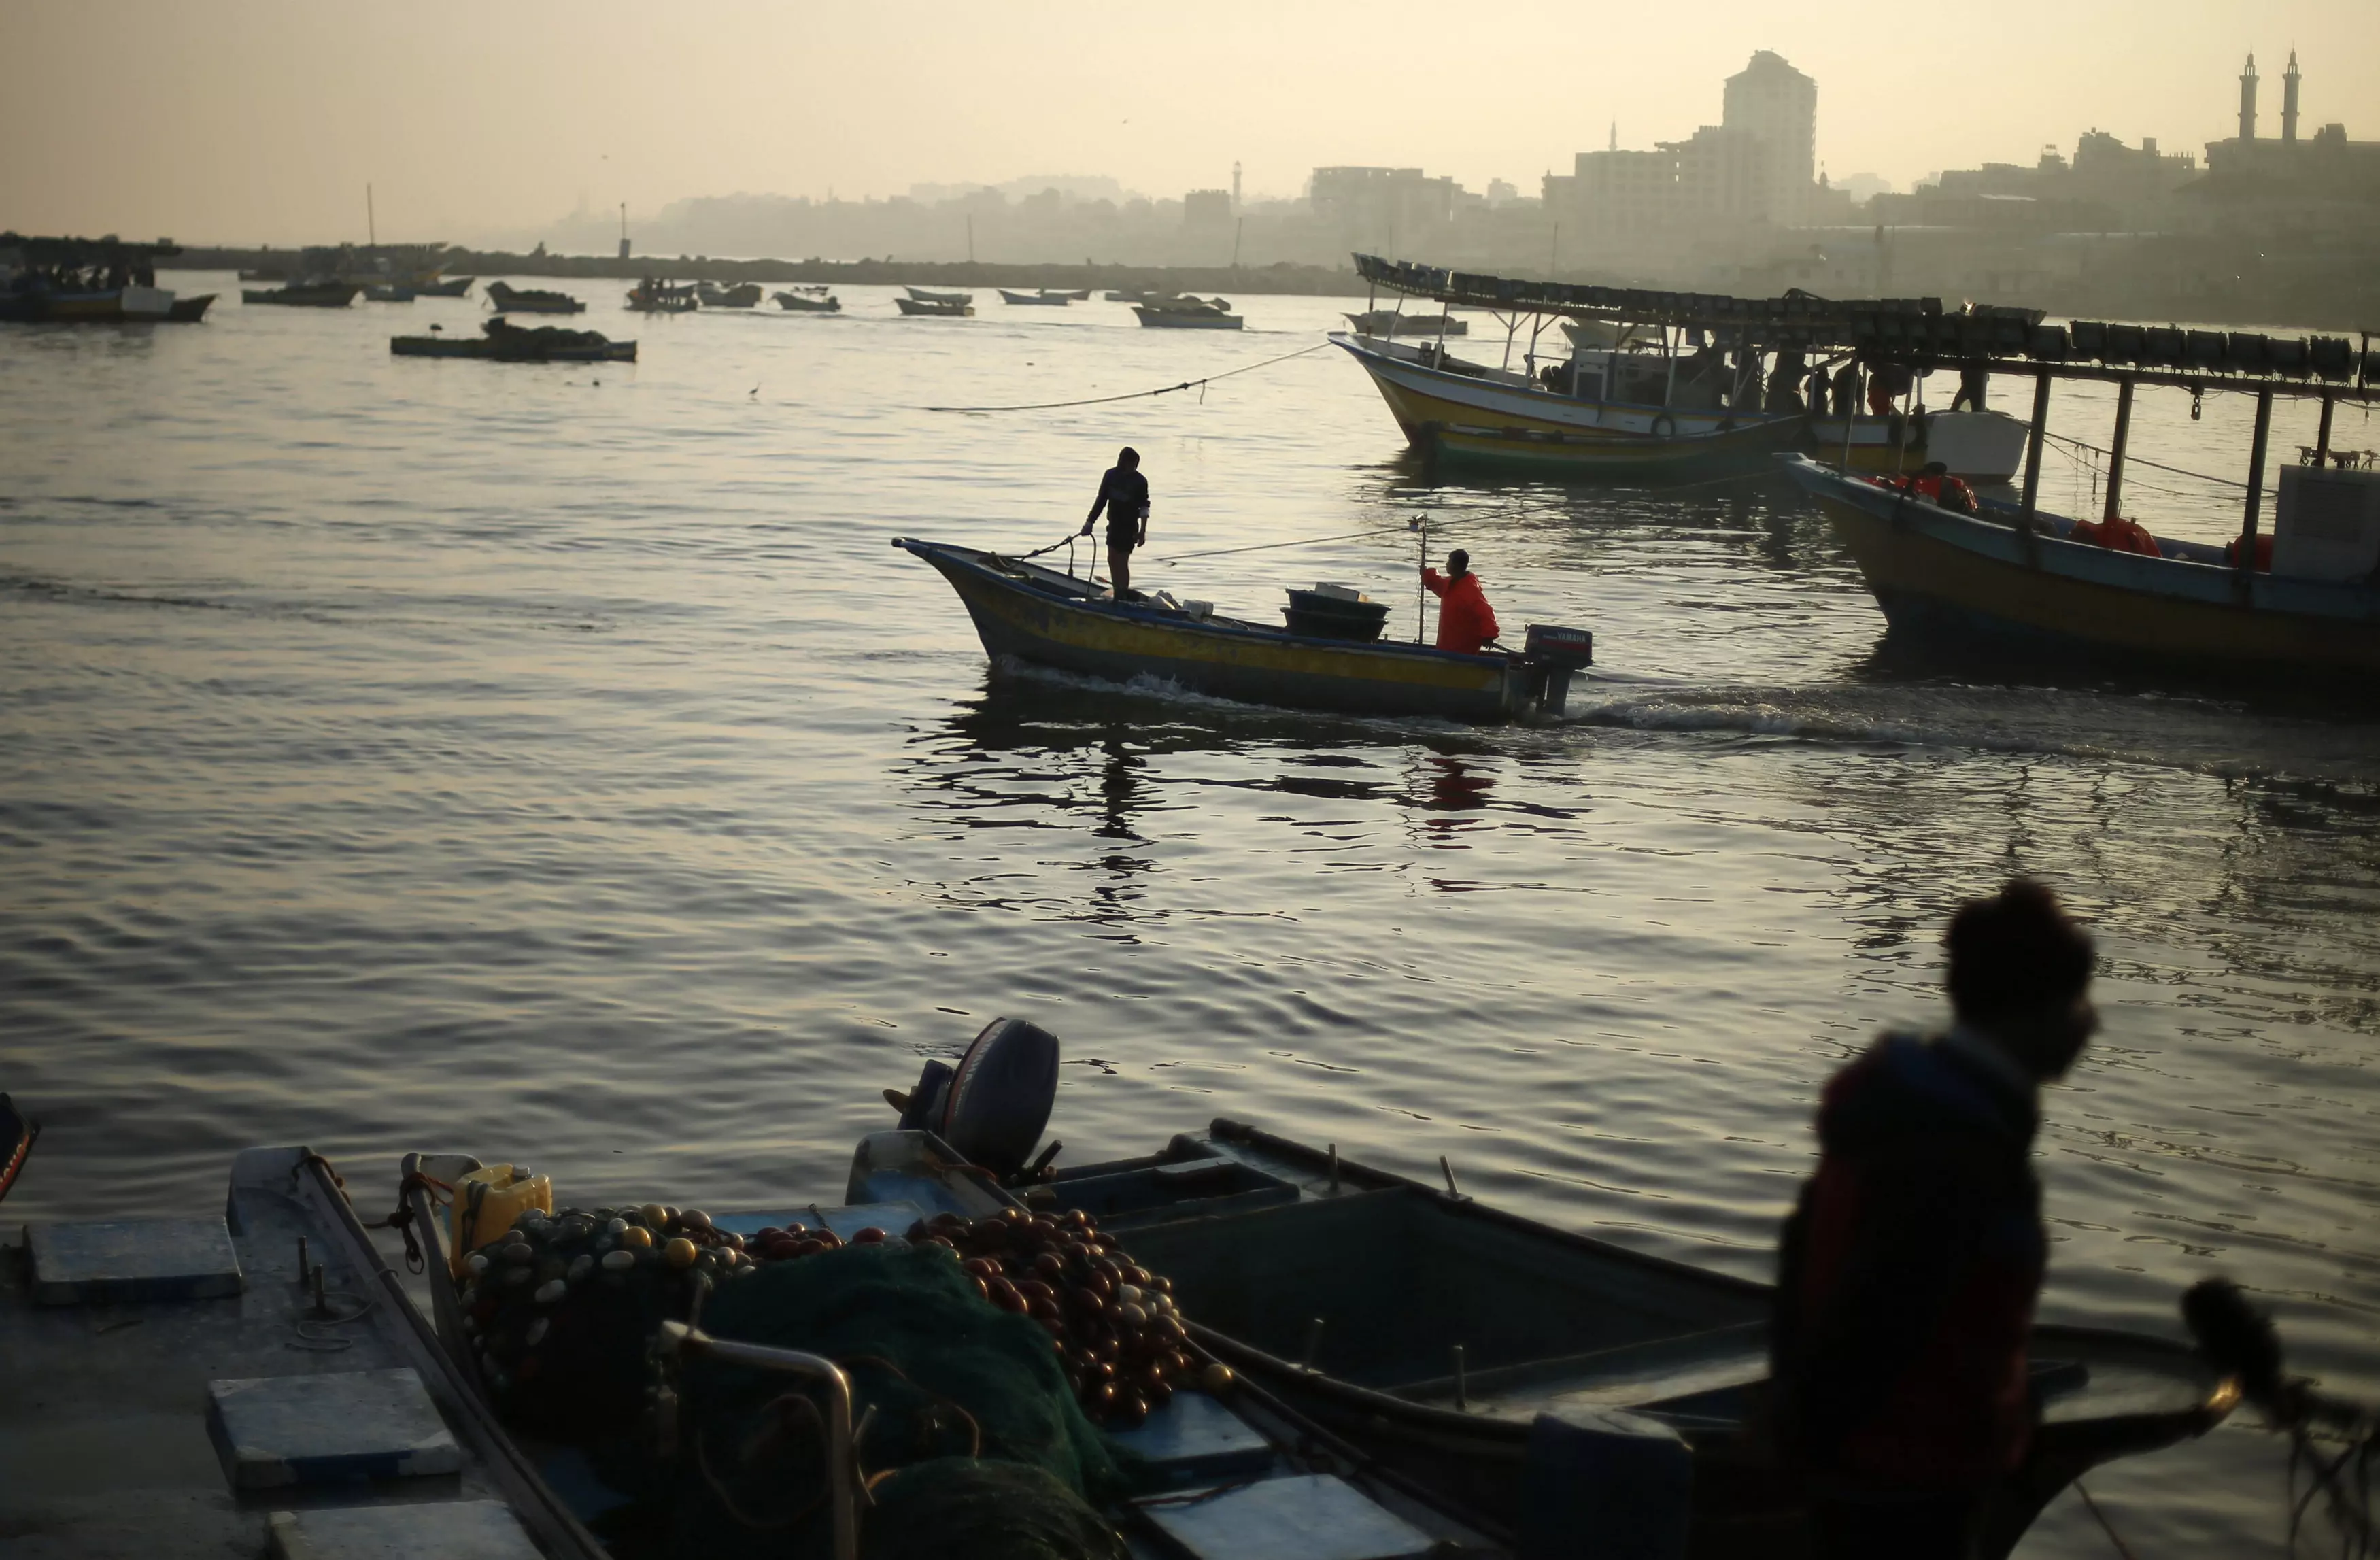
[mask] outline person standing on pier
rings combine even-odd
[[[2044,885],[2021,879],[1956,911],[1946,936],[1953,1025],[1937,1037],[1890,1031],[1827,1083],[1818,1111],[1819,1163],[1784,1228],[1771,1332],[1773,1408],[1779,1452],[1807,1479],[1814,1554],[1831,1560],[1966,1560],[1979,1541],[1992,1490],[2025,1459],[2037,1413],[2029,1390],[2028,1342],[2047,1251],[2039,1186],[2031,1164],[2040,1085],[2067,1072],[2097,1026],[2088,995],[2095,945]]]
[[[1103,473],[1099,493],[1079,534],[1089,537],[1104,508],[1108,518],[1107,543],[1113,597],[1120,602],[1130,599],[1129,559],[1134,547],[1146,545],[1150,496],[1147,479],[1140,473],[1138,452],[1128,446],[1119,451],[1116,465]]]
[[[1467,550],[1455,549],[1448,555],[1448,573],[1443,576],[1425,565],[1420,568],[1424,587],[1442,601],[1436,646],[1439,650],[1478,654],[1500,632],[1499,625],[1475,575],[1470,572]]]

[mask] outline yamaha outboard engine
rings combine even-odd
[[[1025,1167],[1050,1116],[1058,1079],[1060,1042],[1048,1031],[1027,1020],[998,1018],[978,1035],[955,1068],[940,1060],[928,1060],[903,1108],[900,1128],[931,1130],[965,1159],[1004,1180],[1015,1177]]]

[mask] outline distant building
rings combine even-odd
[[[1773,52],[1763,50],[1754,54],[1745,69],[1728,79],[1724,86],[1722,128],[1748,134],[1759,142],[1761,165],[1755,200],[1770,221],[1798,222],[1815,176],[1816,82]]]
[[[1419,236],[1443,228],[1451,220],[1456,204],[1457,186],[1451,177],[1428,177],[1421,169],[1370,166],[1338,166],[1314,169],[1309,199],[1315,217],[1351,246],[1392,249],[1401,240],[1409,245]]]
[[[1815,212],[1815,82],[1771,51],[1761,51],[1724,84],[1722,124],[1701,127],[1687,140],[1661,142],[1651,152],[1619,149],[1615,125],[1607,149],[1576,153],[1572,175],[1547,177],[1544,201],[1567,223],[1589,253],[1640,249],[1654,237],[1803,222]]]
[[[2240,136],[2206,145],[2207,180],[2198,195],[2219,206],[2343,205],[2370,213],[2374,202],[2380,202],[2380,142],[2350,140],[2344,124],[2327,124],[2305,140],[2298,138],[2301,76],[2293,51],[2284,78],[2283,134],[2279,140],[2256,137],[2254,61],[2252,54],[2241,77]]]
[[[1227,228],[1231,224],[1234,204],[1231,191],[1224,189],[1202,189],[1188,191],[1184,198],[1184,225],[1185,228],[1197,229]]]

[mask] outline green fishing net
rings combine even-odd
[[[870,1555],[977,1554],[1027,1560],[1108,1560],[1121,1551],[1092,1506],[1123,1493],[1123,1481],[1099,1432],[1082,1414],[1049,1334],[1029,1319],[992,1308],[946,1249],[864,1246],[764,1267],[724,1283],[704,1306],[700,1325],[714,1336],[821,1354],[840,1364],[852,1381],[859,1462],[882,1506],[862,1509],[861,1531]],[[679,1475],[667,1548],[675,1560],[802,1560],[829,1554],[822,1397],[798,1378],[697,1359],[687,1361],[681,1379]]]

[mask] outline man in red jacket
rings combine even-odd
[[[1424,565],[1421,573],[1424,585],[1442,601],[1436,647],[1441,650],[1476,654],[1499,635],[1499,625],[1475,574],[1470,573],[1467,551],[1459,548],[1450,553],[1445,577]]]
[[[1953,1026],[1937,1036],[1889,1032],[1827,1083],[1818,1113],[1821,1160],[1784,1229],[1770,1342],[1779,1451],[1807,1478],[1814,1554],[1825,1560],[1965,1560],[1979,1541],[1993,1490],[2025,1459],[2034,1423],[2027,1348],[2047,1249],[2032,1156],[2039,1084],[2064,1075],[2097,1025],[2087,993],[2095,956],[2091,940],[2043,885],[2021,879],[1956,912],[1946,937]]]

